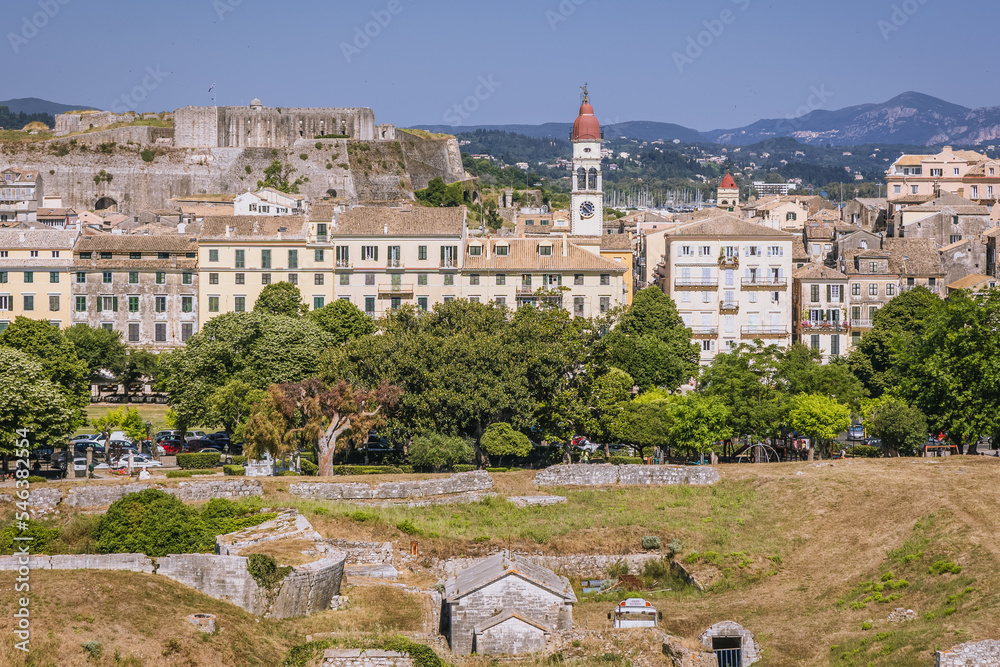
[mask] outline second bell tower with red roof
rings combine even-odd
[[[728,172],[718,187],[716,202],[718,207],[733,212],[740,204],[740,190],[731,173]]]

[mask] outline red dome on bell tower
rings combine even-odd
[[[595,116],[593,107],[589,101],[589,96],[586,85],[584,88],[584,100],[580,108],[579,115],[574,124],[573,132],[571,137],[572,141],[595,141],[600,142],[602,138],[600,123]]]

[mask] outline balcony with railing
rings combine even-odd
[[[530,285],[520,285],[516,287],[516,296],[526,296],[534,295],[536,289]]]
[[[719,283],[718,278],[703,278],[679,278],[675,279],[675,288],[679,290],[697,290],[714,289],[718,287]]]
[[[720,314],[732,314],[734,315],[739,313],[740,307],[739,303],[735,301],[721,301],[720,304]]]
[[[904,284],[899,287],[900,294],[911,291],[917,288],[924,288],[935,294],[940,294],[940,288],[938,285],[920,284]]]
[[[403,297],[412,297],[414,292],[414,284],[387,284],[378,286],[379,297],[392,297],[396,296]]]
[[[459,263],[457,258],[446,258],[440,261],[440,268],[445,269],[459,269]]]
[[[802,333],[818,333],[822,332],[841,333],[848,331],[849,327],[848,323],[844,321],[830,321],[804,320],[800,322]]]
[[[868,319],[852,319],[850,323],[850,327],[855,330],[864,329],[871,329],[873,325],[872,324],[872,320]]]
[[[405,268],[405,263],[403,259],[399,258],[389,258],[386,263],[387,268],[394,269],[392,268],[398,269]]]
[[[770,276],[754,276],[756,277],[744,278],[742,282],[743,289],[778,290],[787,290],[788,284],[787,278]]]
[[[740,264],[739,254],[735,255],[721,255],[718,264],[720,269],[738,269]]]
[[[338,269],[353,269],[354,267],[353,262],[349,259],[337,259],[335,262],[335,267]]]
[[[776,339],[787,338],[789,334],[787,327],[779,325],[772,325],[770,326],[742,326],[741,333],[743,339]]]
[[[690,327],[693,339],[700,339],[717,338],[719,335],[719,328],[714,326],[694,326]]]

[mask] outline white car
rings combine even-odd
[[[138,454],[133,456],[133,462],[132,467],[137,469],[141,468],[158,467],[162,467],[162,463],[143,454]],[[116,462],[115,467],[118,468],[127,468],[129,464],[129,460],[128,456],[123,456]]]
[[[81,458],[74,458],[73,465],[74,471],[87,471],[87,461],[85,457]],[[94,462],[94,470],[106,470],[111,468],[107,463],[100,463]]]

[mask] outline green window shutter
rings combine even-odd
[[[99,296],[98,296],[96,300],[97,302],[97,312],[102,312],[103,308],[103,298]]]
[[[828,284],[826,287],[826,299],[828,302],[832,300],[831,295],[832,290],[832,286]]]
[[[442,264],[445,260],[445,246],[441,246],[440,249],[440,257]]]
[[[842,304],[845,300],[845,293],[847,289],[847,285],[842,285],[840,291],[839,298],[840,296],[839,300]]]
[[[114,295],[112,302],[112,310],[115,312],[119,311],[118,310],[118,297]]]
[[[378,246],[375,246],[374,249],[374,261],[378,261]]]

